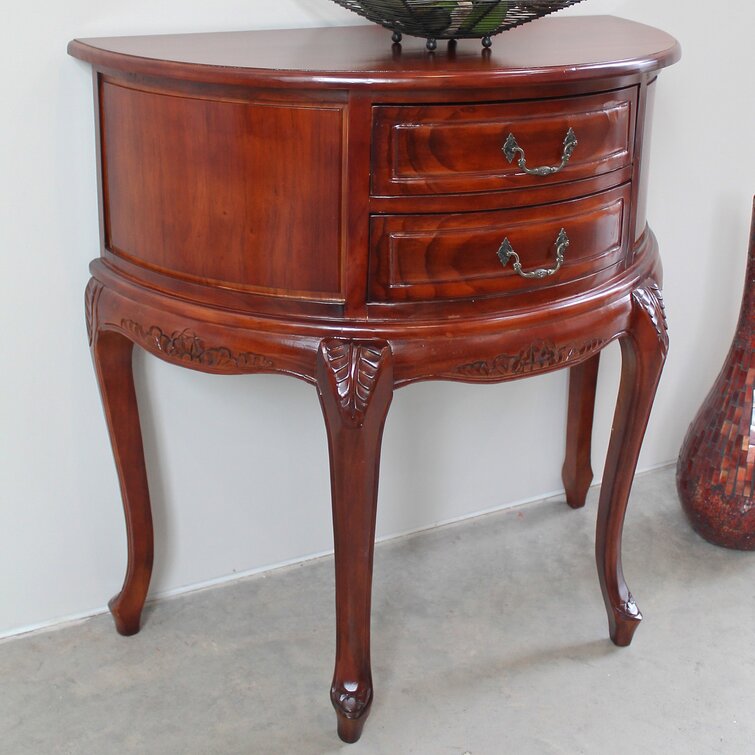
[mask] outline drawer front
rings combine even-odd
[[[488,295],[534,291],[556,287],[600,272],[622,261],[626,245],[630,195],[630,184],[588,197],[535,208],[449,215],[397,215],[373,216],[371,223],[370,297],[372,302],[391,302],[465,299]],[[542,278],[524,277],[514,269],[517,256],[525,276],[536,270],[559,270]],[[507,247],[516,252],[505,263]],[[564,255],[562,265],[557,262],[558,248]],[[560,234],[563,228],[569,243]]]
[[[373,143],[373,196],[383,196],[466,193],[509,190],[576,180],[614,171],[630,164],[632,160],[636,111],[636,87],[616,92],[555,100],[457,106],[383,106],[375,108]],[[511,163],[503,150],[511,133],[516,142],[509,141],[510,149],[516,145],[523,151],[527,169],[560,167],[568,150],[565,143],[571,128],[577,143],[561,170],[544,175],[531,175],[519,166],[522,152],[514,151]]]

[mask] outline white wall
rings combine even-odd
[[[326,0],[282,0],[264,5],[256,0],[178,0],[117,2],[110,0],[49,1],[6,8],[2,46],[3,116],[0,120],[0,232],[3,342],[0,455],[0,636],[102,609],[121,584],[125,557],[124,528],[115,475],[86,342],[82,300],[89,259],[97,254],[95,165],[89,69],[65,55],[66,42],[76,36],[354,23],[356,18]],[[651,0],[589,0],[577,12],[622,14],[676,33],[684,48],[684,62],[662,74],[658,95],[649,216],[663,247],[672,348],[639,466],[646,468],[673,460],[689,420],[714,377],[729,343],[740,295],[755,174],[752,29],[755,18],[751,2],[732,0],[720,25],[712,26],[707,2],[661,3]],[[143,408],[157,535],[153,595],[327,551],[332,547],[325,434],[314,390],[296,381],[273,377],[217,378],[181,370],[139,355],[136,367]],[[564,444],[566,374],[558,374],[489,388],[436,383],[413,386],[397,393],[385,434],[378,535],[390,535],[557,491]],[[618,374],[617,349],[607,352],[600,385],[594,457],[597,472],[602,468]]]

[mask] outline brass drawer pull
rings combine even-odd
[[[555,167],[547,166],[535,168],[528,168],[526,164],[525,152],[519,145],[512,132],[509,134],[504,144],[502,149],[509,163],[512,163],[517,153],[521,154],[518,163],[521,170],[530,175],[543,176],[549,176],[559,172],[567,165],[578,143],[576,136],[572,128],[570,126],[564,140],[564,147],[562,159],[560,165]]]
[[[566,248],[570,245],[570,241],[563,227],[560,231],[556,240],[556,266],[553,268],[545,268],[537,269],[527,272],[523,271],[519,256],[514,250],[508,238],[505,238],[498,251],[498,256],[504,268],[512,257],[514,260],[513,269],[520,276],[527,279],[542,279],[554,275],[561,267],[564,261]]]

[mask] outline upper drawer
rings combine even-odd
[[[381,106],[375,108],[373,142],[373,195],[383,196],[469,193],[509,190],[583,179],[624,167],[632,162],[637,88],[629,88],[621,91],[562,99],[473,105]],[[556,171],[540,171],[535,175],[526,172],[519,164],[523,152],[527,169],[563,167]],[[576,138],[577,146],[567,147],[570,128]],[[515,141],[509,140],[509,153],[514,158],[509,162],[504,149],[511,133]]]

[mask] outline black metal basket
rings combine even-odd
[[[478,38],[486,48],[492,46],[491,37],[505,30],[528,22],[575,4],[582,0],[333,0],[338,4],[360,15],[393,31],[393,42],[400,42],[403,34],[427,38],[427,46],[431,51],[436,48],[438,39]]]

